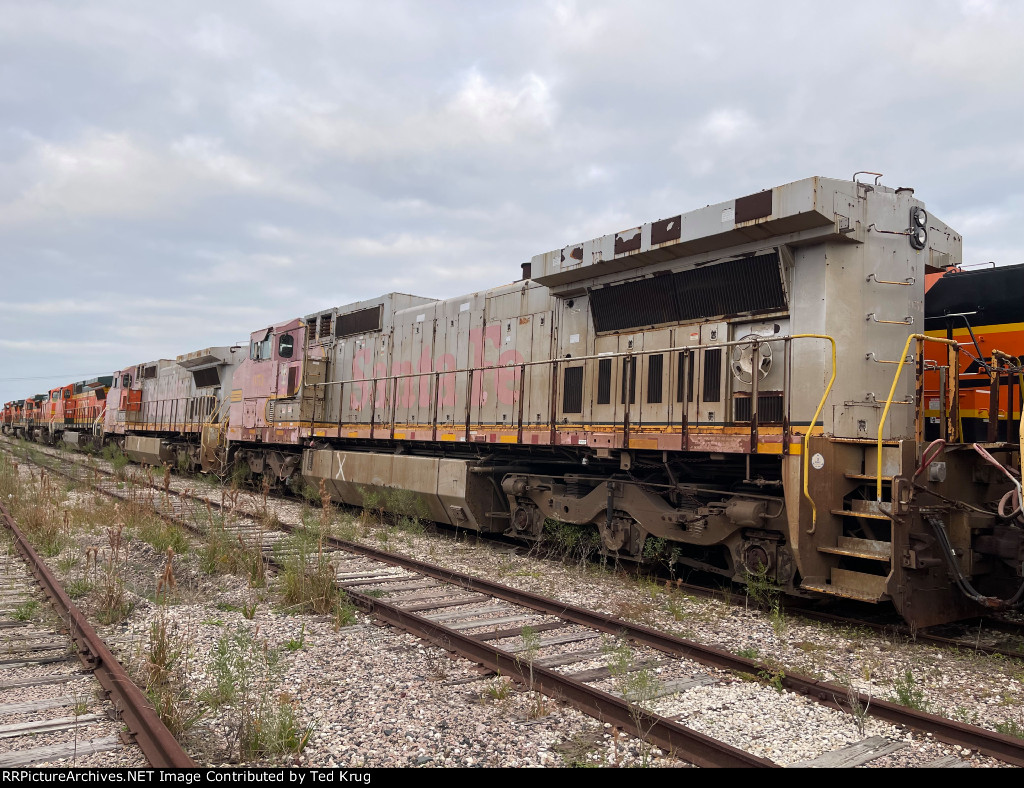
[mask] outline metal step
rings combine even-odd
[[[866,481],[876,483],[878,477],[874,474],[848,473],[844,473],[844,478],[852,480]],[[888,476],[882,476],[882,484],[892,484],[894,477]]]
[[[886,562],[891,561],[891,542],[872,540],[851,537],[839,536],[837,546],[831,547],[818,547],[819,552]]]
[[[801,585],[801,589],[862,601],[875,603],[881,600],[886,591],[888,577],[835,568],[831,569],[831,583],[805,581]]]
[[[858,511],[838,509],[831,509],[831,513],[835,515],[842,516],[857,517],[880,520],[889,521],[891,518],[886,515],[876,512]]]

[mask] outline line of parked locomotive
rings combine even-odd
[[[549,519],[593,528],[605,554],[623,560],[655,559],[736,579],[766,578],[795,595],[891,602],[906,619],[923,626],[1019,604],[1024,591],[1019,466],[1020,365],[995,328],[964,344],[969,310],[942,292],[967,294],[973,273],[959,273],[961,237],[929,214],[911,190],[854,181],[811,178],[537,255],[514,283],[445,300],[396,293],[287,320],[252,332],[248,347],[215,347],[133,366],[4,406],[3,431],[37,440],[95,447],[114,442],[136,461],[223,472],[240,467],[275,484],[323,482],[333,499],[359,506],[368,494],[450,525],[537,541]],[[983,410],[962,397],[988,397]],[[990,322],[1013,322],[1003,309]]]

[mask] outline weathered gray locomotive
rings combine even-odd
[[[414,491],[434,520],[536,540],[546,519],[594,526],[608,555],[636,560],[663,548],[676,562],[741,580],[763,574],[789,591],[893,602],[905,617],[922,625],[959,617],[1018,593],[1024,548],[1017,520],[999,517],[995,505],[1013,483],[1000,466],[1020,464],[1013,443],[990,444],[986,457],[956,441],[954,422],[926,457],[923,430],[923,352],[923,323],[924,275],[961,261],[961,238],[929,215],[910,189],[813,178],[535,256],[518,283],[445,301],[394,295],[305,317],[306,373],[290,407],[306,447],[300,472],[310,481],[324,480],[333,497],[358,505],[367,491],[395,487]],[[946,346],[942,398],[956,401],[956,354]]]
[[[961,237],[930,215],[912,191],[869,183],[811,178],[535,256],[513,284],[442,301],[395,293],[254,331],[248,354],[213,348],[165,364],[141,365],[116,373],[106,423],[135,457],[153,462],[184,456],[207,465],[234,461],[277,482],[302,477],[340,501],[361,505],[368,494],[459,527],[538,540],[547,520],[592,526],[606,554],[631,561],[654,557],[739,580],[764,576],[793,594],[892,602],[906,619],[923,626],[1021,602],[1024,532],[1021,528],[1019,428],[1009,417],[997,439],[982,446],[961,442],[957,418],[958,345],[923,333],[925,275],[961,262]],[[176,404],[144,394],[151,367],[151,392],[175,390]],[[157,384],[163,375],[179,375],[185,388]],[[935,421],[940,438],[925,442],[925,423]],[[938,347],[938,362],[925,363],[924,345]]]

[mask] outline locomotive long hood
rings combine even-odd
[[[875,228],[864,219],[864,198],[868,192],[895,193],[891,188],[816,176],[713,205],[534,256],[531,263],[531,275],[535,281],[552,288],[680,257],[715,252],[747,243],[758,244],[770,238],[794,246],[831,240],[862,244],[869,229],[902,234],[906,229],[904,219],[893,217],[893,226]],[[926,263],[927,272],[938,272],[951,262],[947,254],[936,253]]]

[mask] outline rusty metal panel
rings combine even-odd
[[[578,244],[572,246],[566,247],[561,250],[561,262],[565,268],[571,268],[582,263],[583,259],[583,244]]]
[[[394,328],[390,374],[396,376],[410,376],[416,371],[427,318],[426,311],[415,310],[398,312],[394,317]],[[394,393],[393,413],[397,439],[400,425],[407,425],[413,421],[418,397],[417,379],[413,377],[398,378],[396,383],[388,388],[389,394]]]
[[[641,247],[641,228],[637,227],[615,234],[614,251],[615,256],[619,256],[639,251]]]
[[[769,192],[707,206],[672,218],[641,226],[639,248],[616,256],[616,234],[569,245],[554,252],[534,256],[531,264],[534,280],[550,287],[569,285],[591,278],[691,255],[709,254],[711,258],[720,257],[719,250],[784,234],[797,234],[800,242],[832,237],[847,240],[836,228],[833,198],[836,191],[850,191],[850,183],[815,177],[778,187]],[[619,240],[620,247],[634,240],[635,236]],[[581,247],[578,260],[571,252]]]
[[[678,241],[681,237],[682,217],[678,215],[667,219],[656,221],[651,224],[651,245],[656,246],[674,241]]]
[[[735,199],[735,223],[740,224],[746,222],[769,217],[772,213],[773,201],[773,191],[769,189],[752,195]]]

